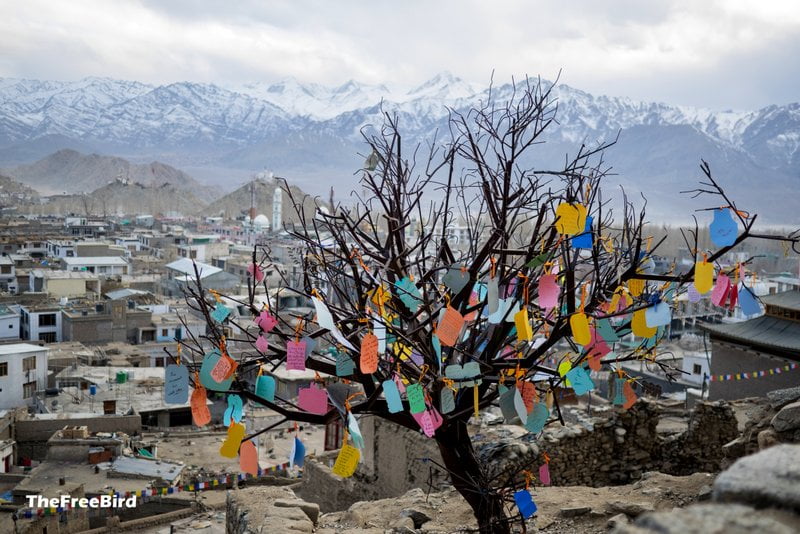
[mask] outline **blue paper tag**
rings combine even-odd
[[[275,389],[276,385],[273,376],[262,375],[257,377],[255,390],[255,394],[260,397],[261,397],[270,402],[274,402]]]
[[[743,314],[749,316],[761,313],[761,308],[757,299],[751,289],[742,284],[741,288],[738,294],[738,301]]]
[[[403,403],[397,386],[391,378],[382,383],[384,395],[390,413],[397,413],[403,411]]]
[[[514,492],[514,500],[523,518],[528,519],[536,513],[537,507],[533,500],[529,491],[525,489]]]
[[[549,410],[544,402],[539,402],[534,405],[532,411],[528,414],[525,428],[532,433],[537,434],[543,430],[549,416]]]
[[[220,323],[224,322],[230,314],[230,310],[221,303],[217,303],[214,309],[210,314],[211,318]]]
[[[230,426],[232,422],[240,423],[243,415],[243,404],[240,396],[232,394],[227,396],[227,408],[223,415],[223,422],[225,426]]]
[[[732,216],[730,208],[719,208],[714,210],[714,218],[709,228],[710,234],[710,238],[713,244],[718,247],[724,247],[733,245],[738,235],[738,226]]]
[[[184,365],[177,365],[173,364],[167,366],[165,370],[164,401],[168,404],[184,404],[188,402],[189,380],[188,368]]]
[[[590,249],[593,247],[592,232],[591,234],[592,224],[592,217],[587,215],[585,224],[584,233],[578,235],[571,239],[572,248],[577,249]]]
[[[595,389],[594,384],[589,375],[583,367],[575,367],[566,373],[566,377],[571,383],[573,389],[576,395],[583,395]]]

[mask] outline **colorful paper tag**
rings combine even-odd
[[[274,402],[275,388],[276,385],[273,377],[268,375],[262,375],[257,377],[256,381],[255,392],[256,395],[270,402]]]
[[[245,427],[243,424],[234,422],[229,426],[226,438],[220,448],[220,455],[227,458],[235,458],[238,456],[240,445],[245,434]]]
[[[243,415],[243,403],[241,397],[238,395],[232,394],[227,396],[227,407],[223,415],[223,424],[226,426],[230,426],[232,422],[241,422]]]
[[[188,401],[189,395],[189,375],[187,365],[180,365],[170,364],[165,369],[164,396],[164,402],[167,404],[184,404]]]
[[[732,217],[730,208],[719,208],[714,210],[714,219],[710,226],[710,238],[713,244],[718,247],[725,247],[733,245],[738,235],[738,226]]]
[[[328,396],[325,390],[320,388],[315,384],[310,384],[308,388],[300,388],[298,394],[298,406],[303,410],[312,413],[323,415],[327,413],[328,409]]]
[[[286,349],[286,370],[292,370],[305,371],[306,347],[305,343],[301,340],[299,341],[291,340],[287,342]]]
[[[211,421],[211,415],[207,403],[207,398],[206,389],[198,384],[192,393],[190,402],[192,417],[194,424],[199,427],[205,426],[207,424]]]
[[[210,314],[211,318],[220,323],[224,322],[228,317],[230,315],[230,311],[227,307],[220,303],[217,303],[214,309]]]
[[[569,320],[571,329],[572,336],[577,344],[584,345],[584,346],[590,344],[591,340],[591,334],[589,326],[588,318],[584,312],[576,312],[571,315]]]
[[[340,450],[332,470],[333,474],[346,478],[350,477],[356,472],[360,457],[360,453],[358,449],[345,443]]]
[[[257,450],[255,445],[251,439],[241,442],[239,451],[240,471],[251,474],[253,476],[258,476],[259,467]]]
[[[456,310],[448,305],[436,329],[436,333],[442,345],[447,346],[454,346],[458,341],[464,322],[463,316]]]
[[[397,385],[394,380],[389,379],[382,382],[384,396],[390,413],[398,413],[403,411],[403,403]]]
[[[422,413],[426,408],[424,394],[424,390],[421,384],[417,383],[409,385],[406,389],[406,393],[410,408],[410,412],[413,414]]]

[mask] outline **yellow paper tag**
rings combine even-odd
[[[227,458],[237,458],[242,440],[245,434],[245,426],[240,423],[232,422],[228,429],[227,436],[220,449],[220,455]]]
[[[579,312],[571,315],[570,318],[570,323],[573,339],[574,337],[575,342],[581,345],[588,345],[591,341],[591,334],[589,326],[588,318],[585,313]]]
[[[345,443],[340,450],[332,470],[333,473],[344,478],[348,478],[354,474],[358,465],[360,457],[360,453],[358,449]]]
[[[572,369],[572,365],[569,360],[565,360],[559,364],[558,369],[559,375],[563,377],[568,372]],[[571,387],[571,383],[566,377],[564,383],[566,387]]]
[[[714,270],[713,264],[706,261],[696,262],[694,276],[694,283],[695,287],[700,294],[704,294],[711,290],[713,286]]]
[[[657,327],[647,327],[645,309],[635,311],[632,318],[631,327],[633,334],[639,337],[649,338],[657,334]]]
[[[533,335],[532,329],[529,318],[528,312],[527,308],[523,308],[514,315],[515,326],[517,331],[518,341],[528,341],[532,339]]]
[[[585,228],[587,212],[584,206],[576,203],[572,204],[564,202],[557,206],[555,226],[557,230],[560,234],[571,235],[575,235],[583,232]]]
[[[640,296],[644,290],[645,284],[645,280],[633,278],[628,281],[628,288],[632,296]]]

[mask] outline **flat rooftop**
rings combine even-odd
[[[16,343],[14,344],[4,344],[0,345],[0,355],[10,355],[44,351],[48,351],[49,348],[27,343]]]

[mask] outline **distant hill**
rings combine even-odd
[[[251,203],[251,186],[255,188],[255,200],[256,214],[263,214],[272,222],[274,190],[278,188],[283,189],[283,182],[271,179],[255,179],[236,190],[218,199],[202,209],[199,214],[211,216],[221,216],[231,219],[248,214]],[[290,186],[290,191],[296,202],[303,201],[304,216],[309,220],[313,218],[316,212],[316,205],[313,197],[309,196],[298,187]],[[287,193],[282,191],[282,221],[287,222],[298,222],[299,218],[292,206],[292,201]],[[319,204],[328,207],[327,199],[318,199]]]
[[[119,216],[145,214],[160,215],[192,215],[207,202],[191,192],[167,183],[147,186],[137,183],[126,184],[116,181],[105,185],[88,194],[55,195],[47,199],[45,203],[19,208],[18,211],[31,214],[58,215],[72,214],[106,216],[115,215]]]
[[[122,158],[95,154],[86,155],[71,149],[63,149],[33,163],[16,167],[5,171],[9,176],[34,188],[44,195],[81,193],[94,191],[118,180],[130,183],[138,183],[144,186],[160,186],[168,183],[179,190],[190,191],[201,197],[212,198],[219,195],[218,189],[205,186],[181,170],[159,162],[154,162],[147,164],[136,164]]]
[[[40,200],[39,194],[33,189],[25,185],[18,182],[7,176],[0,174],[0,208],[8,208],[17,207],[21,205],[38,204]]]

